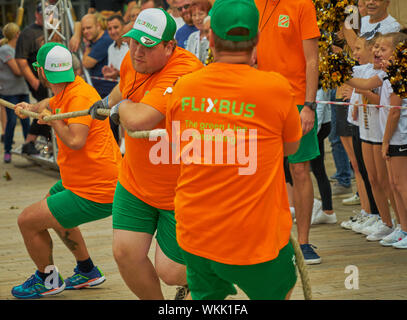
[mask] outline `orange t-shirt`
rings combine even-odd
[[[89,200],[100,203],[112,203],[118,177],[119,164],[121,160],[121,153],[112,133],[108,119],[104,121],[94,120],[89,116],[84,116],[62,120],[69,126],[72,124],[82,124],[88,126],[89,130],[85,146],[79,150],[74,150],[65,145],[56,134],[58,149],[57,163],[59,167],[63,186],[77,195]],[[94,103],[101,98],[95,89],[84,81],[81,77],[76,77],[74,82],[68,84],[62,92],[51,98],[49,103],[53,114],[77,111],[87,109]]]
[[[153,164],[150,158],[150,150],[159,142],[161,138],[156,141],[151,141],[148,139],[130,138],[126,132],[125,139],[126,151],[121,166],[119,174],[119,182],[129,192],[141,200],[154,207],[166,210],[174,210],[174,205],[175,187],[179,172],[179,166],[171,164]],[[120,70],[120,80],[119,87],[123,98],[131,99],[132,101],[146,104],[156,109],[165,115],[168,97],[168,95],[164,94],[168,87],[172,87],[179,77],[199,69],[204,65],[191,53],[181,48],[177,47],[165,67],[158,72],[151,74],[141,74],[136,72],[133,68],[129,52],[124,58]],[[165,119],[156,126],[156,128],[165,128]]]
[[[188,252],[222,263],[237,265],[257,264],[274,259],[289,240],[292,223],[287,196],[283,164],[283,143],[299,141],[302,135],[299,113],[294,101],[294,95],[291,87],[286,79],[277,73],[260,71],[247,65],[216,63],[212,63],[203,69],[185,76],[177,82],[171,95],[167,115],[167,130],[175,150],[179,144],[180,164],[181,169],[176,190],[175,209],[177,240],[180,246]],[[210,134],[202,136],[205,129],[220,130],[227,138],[219,136],[212,138]],[[244,143],[239,143],[237,130],[245,130]],[[212,146],[212,153],[205,151],[205,142]],[[228,149],[233,145],[230,152],[234,159],[228,159]],[[216,141],[224,141],[217,151]],[[201,137],[192,143],[191,136]],[[219,151],[223,146],[223,155],[218,157]],[[233,143],[233,137],[227,134],[233,134],[237,143]],[[242,169],[247,170],[244,176]],[[257,130],[255,136],[252,130]]]
[[[254,0],[260,13],[259,27],[260,33],[259,43],[257,47],[257,61],[259,70],[272,71],[280,73],[288,79],[294,90],[297,105],[303,105],[305,100],[306,80],[306,63],[303,51],[302,41],[308,39],[319,38],[320,34],[316,18],[316,10],[311,0]]]

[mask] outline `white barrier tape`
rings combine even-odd
[[[380,108],[392,108],[403,109],[407,109],[407,106],[397,106],[385,105],[367,104],[351,103],[347,102],[333,101],[317,101],[315,102],[320,104],[339,105],[345,105],[350,106],[348,105],[359,106],[373,107]]]

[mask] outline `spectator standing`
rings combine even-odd
[[[110,37],[114,42],[109,46],[108,51],[108,64],[102,68],[102,72],[105,78],[111,79],[115,81],[118,81],[120,77],[120,68],[122,61],[124,57],[127,53],[129,49],[127,42],[122,39],[125,23],[121,15],[113,15],[107,19],[107,30]],[[115,135],[116,141],[120,142],[120,148],[123,155],[125,148],[124,145],[124,133],[122,129],[121,134],[119,138],[119,134],[120,130],[118,125],[111,121],[110,124]]]
[[[21,102],[29,102],[29,89],[14,58],[16,44],[20,33],[20,29],[18,25],[14,23],[10,23],[5,25],[3,30],[5,37],[0,43],[2,45],[0,48],[0,96],[1,98],[14,104]],[[7,120],[4,137],[4,162],[9,163],[11,162],[11,150],[16,122],[16,116],[13,110],[6,108]],[[29,119],[20,119],[23,131],[24,140],[26,139],[29,131],[30,123]]]
[[[208,17],[208,14],[212,6],[208,0],[197,0],[192,3],[191,9],[192,17],[194,26],[198,29],[198,31],[191,33],[187,40],[186,49],[191,52],[203,63],[207,60],[209,45],[209,41],[205,34],[204,30],[205,24],[205,18]]]
[[[15,55],[16,61],[28,85],[32,95],[38,102],[48,97],[48,92],[45,86],[39,80],[35,71],[32,66],[32,63],[36,61],[36,55],[44,40],[42,5],[40,1],[36,7],[35,16],[35,22],[23,29],[17,41]],[[39,150],[36,149],[35,142],[38,136],[44,136],[47,140],[51,140],[51,131],[49,126],[45,125],[39,125],[37,119],[34,119],[31,124],[30,129],[25,142],[22,147],[22,152],[28,154],[39,154]]]
[[[388,12],[388,8],[391,0],[364,0],[364,3],[366,10],[367,15],[362,16],[361,20],[360,31],[360,35],[368,40],[372,39],[375,35],[377,33],[383,34],[400,31],[401,27],[400,23],[397,22],[395,18],[391,16]],[[358,34],[353,30],[351,26],[345,24],[343,30],[346,41],[353,51],[354,49],[355,42],[358,36]]]
[[[94,88],[98,91],[99,95],[103,98],[109,94],[115,85],[115,83],[110,81],[101,79],[103,77],[102,68],[108,64],[108,48],[113,42],[108,33],[108,32],[103,29],[95,14],[87,14],[82,18],[81,23],[82,32],[86,48],[83,55],[82,65],[87,68],[91,77]],[[115,125],[111,124],[111,127],[117,142],[119,141],[119,136],[118,129]]]
[[[185,23],[181,28],[177,30],[175,37],[177,41],[177,45],[183,48],[187,48],[186,47],[187,40],[190,34],[198,30],[194,25],[192,20],[191,9],[192,0],[178,0],[177,5],[177,9],[179,12]]]
[[[310,171],[310,161],[319,155],[318,140],[317,135],[316,104],[315,100],[318,87],[318,41],[320,33],[317,23],[315,8],[311,0],[255,0],[256,4],[260,13],[260,20],[259,24],[260,38],[257,48],[257,60],[259,70],[272,71],[278,72],[288,79],[295,92],[296,103],[300,112],[303,131],[303,135],[299,149],[295,154],[288,157],[293,183],[293,190],[295,213],[297,222],[298,238],[306,263],[311,264],[321,263],[321,259],[315,251],[309,241],[309,232],[314,198],[314,194]]]
[[[173,18],[176,23],[177,27],[177,30],[179,30],[185,23],[180,13],[177,8],[178,8],[178,0],[168,0],[169,7],[167,11]]]

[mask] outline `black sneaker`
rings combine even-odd
[[[301,244],[300,247],[303,254],[305,263],[308,265],[321,263],[321,259],[319,255],[315,252],[313,248],[317,248],[311,244]]]
[[[184,300],[188,294],[189,292],[188,284],[184,286],[178,287],[177,288],[176,294],[174,300]]]
[[[35,148],[35,145],[33,141],[23,144],[22,149],[22,153],[24,153],[28,155],[32,155],[32,154],[36,155],[40,153],[40,151]]]

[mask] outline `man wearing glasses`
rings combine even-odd
[[[398,32],[401,27],[399,22],[393,17],[388,13],[388,8],[390,4],[390,0],[365,0],[365,4],[367,11],[368,15],[363,17],[361,20],[360,35],[368,39],[372,39],[376,33],[386,34],[392,32]],[[356,40],[357,36],[355,32],[352,28],[354,26],[349,26],[345,24],[344,32],[345,38],[352,49]]]
[[[194,25],[192,20],[191,7],[191,0],[177,0],[175,6],[179,12],[185,23],[176,33],[175,38],[177,42],[178,46],[179,46],[185,49],[187,40],[190,34],[198,30]]]

